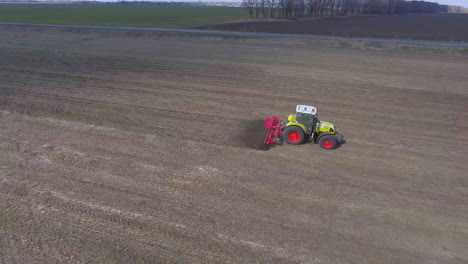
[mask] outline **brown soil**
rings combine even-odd
[[[350,37],[362,37],[396,39],[432,40],[439,41],[468,41],[468,14],[446,14],[442,15],[412,14],[407,14],[403,15],[367,16],[339,17],[311,18],[300,18],[296,20],[283,20],[243,22],[209,25],[200,28],[204,29],[253,32],[301,34],[324,35]]]
[[[0,263],[376,263],[466,263],[468,238],[468,136],[467,57],[424,56],[408,53],[326,47],[314,41],[278,39],[229,39],[183,35],[133,34],[86,30],[71,31],[1,27],[0,35]],[[299,102],[318,106],[321,119],[334,123],[348,142],[336,151],[325,151],[312,144],[298,146],[284,145],[264,152],[253,149],[261,143],[263,117],[276,114],[286,118]]]

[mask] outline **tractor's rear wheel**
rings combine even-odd
[[[320,137],[318,142],[321,148],[323,149],[332,150],[330,149],[335,149],[337,145],[337,139],[335,135],[325,135],[321,137]]]
[[[303,143],[305,136],[304,130],[301,127],[297,126],[293,125],[295,126],[289,126],[284,129],[283,134],[284,141],[289,144],[297,145]]]

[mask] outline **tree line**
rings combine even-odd
[[[242,4],[248,11],[251,18],[295,17],[310,16],[336,16],[351,15],[374,14],[391,14],[414,13],[433,13],[448,12],[448,6],[436,3],[423,1],[391,0],[243,0]]]

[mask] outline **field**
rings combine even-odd
[[[409,47],[356,47],[344,42],[279,39],[238,38],[99,30],[68,30],[2,26],[0,32],[0,155],[0,263],[468,263],[468,223],[468,123],[467,56],[422,55]],[[321,150],[317,145],[279,146],[265,152],[255,150],[263,139],[262,119],[276,113],[284,118],[295,109],[297,103],[315,104],[319,110],[319,118],[334,123],[348,142],[335,151]]]
[[[248,15],[246,11],[240,8],[220,7],[173,6],[150,6],[144,5],[140,6],[120,5],[88,4],[13,4],[0,4],[0,21],[7,22],[55,23],[60,24],[112,25],[127,26],[156,27],[182,27],[196,25],[202,25],[243,19],[247,19]]]
[[[203,26],[202,28],[209,29],[254,32],[285,33],[324,35],[352,37],[366,37],[396,39],[409,39],[424,40],[447,41],[461,41],[468,42],[468,14],[405,14],[403,15],[365,16],[333,17],[315,18],[306,18],[295,20],[259,21],[229,23]]]
[[[397,15],[332,17],[261,20],[249,20],[248,12],[244,8],[203,6],[168,6],[134,5],[86,4],[0,4],[0,22],[20,22],[117,26],[157,27],[170,28],[196,28],[235,31],[327,35],[334,36],[384,38],[447,41],[459,41],[468,42],[468,14],[409,14]]]

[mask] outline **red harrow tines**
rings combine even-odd
[[[273,116],[271,117],[267,117],[264,123],[264,127],[268,129],[268,131],[265,137],[264,143],[261,145],[260,149],[264,150],[268,150],[270,144],[275,143],[282,143],[282,132],[284,125],[284,124],[278,116]]]

